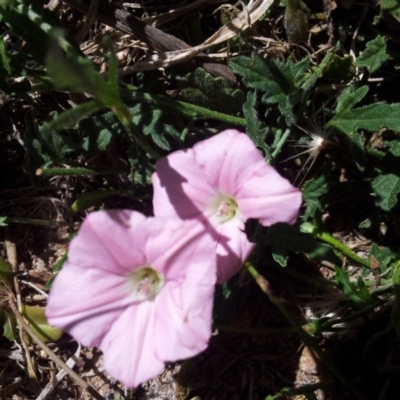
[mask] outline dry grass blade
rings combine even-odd
[[[253,24],[260,19],[263,14],[267,11],[272,4],[274,0],[257,0],[249,6],[242,11],[237,17],[227,24],[221,28],[213,35],[204,42],[201,46],[212,46],[218,44],[222,42],[230,39],[236,36],[244,30],[247,29]]]
[[[22,306],[21,293],[19,283],[17,276],[18,269],[17,264],[17,252],[16,245],[12,237],[8,228],[6,228],[6,239],[5,243],[7,255],[8,260],[11,266],[14,277],[13,282],[14,287],[16,295],[18,309],[20,313],[22,310]],[[26,342],[23,333],[22,327],[20,325],[19,330],[19,335],[23,349],[24,349],[26,361],[27,361],[28,373],[29,377],[37,381],[37,377],[35,371],[34,363],[34,359],[31,358],[27,343]]]
[[[175,9],[169,10],[166,12],[153,16],[146,18],[142,18],[146,23],[150,23],[154,22],[154,26],[158,26],[165,23],[175,19],[183,15],[187,15],[192,12],[204,6],[222,2],[225,0],[196,0],[188,4],[183,6]]]
[[[21,313],[19,312],[14,299],[12,293],[10,293],[9,306],[15,315],[21,327],[30,335],[32,339],[48,356],[51,359],[62,369],[66,371],[71,378],[80,386],[90,394],[94,398],[98,400],[106,400],[96,390],[85,381],[77,374],[65,363],[40,339],[30,327],[23,317]]]
[[[257,0],[239,14],[237,18],[221,28],[204,42],[200,45],[187,49],[169,52],[160,53],[149,57],[145,60],[133,66],[122,68],[119,72],[119,76],[127,75],[135,72],[168,67],[192,59],[199,53],[209,48],[236,36],[256,22],[268,9],[272,4],[274,0]]]
[[[99,0],[91,0],[89,9],[85,22],[77,36],[77,41],[80,43],[85,37],[89,31],[92,25],[96,19],[98,6],[99,4]]]
[[[40,394],[36,399],[37,400],[42,400],[46,399],[49,394],[53,391],[58,384],[67,374],[67,372],[63,369],[57,373],[57,374],[54,379],[49,382],[45,387]],[[75,365],[81,351],[81,346],[82,345],[78,344],[78,347],[74,355],[67,360],[66,365],[68,365],[68,367],[73,368]]]

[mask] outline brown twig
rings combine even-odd
[[[145,43],[156,51],[165,52],[190,49],[189,45],[183,41],[152,26],[147,24],[127,11],[111,3],[100,1],[97,12],[97,19],[101,22],[112,27],[135,37]],[[198,53],[194,61],[195,66],[200,66],[215,76],[221,76],[228,80],[229,83],[233,84],[237,82],[236,78],[232,71],[226,66],[216,62],[204,53]],[[63,0],[63,2],[85,14],[89,12],[89,5],[83,1],[77,0]]]
[[[22,309],[22,305],[21,294],[18,277],[17,276],[18,271],[17,252],[16,245],[10,233],[10,228],[6,226],[5,233],[6,239],[5,244],[7,255],[8,260],[10,264],[13,275],[13,285],[15,292],[18,309],[21,313]],[[28,346],[23,335],[22,327],[19,327],[19,335],[21,342],[21,344],[24,350],[28,369],[28,373],[29,377],[37,381],[37,377],[35,371],[35,367],[29,351]]]
[[[84,24],[79,32],[77,36],[77,40],[79,43],[82,41],[89,31],[92,25],[96,19],[97,11],[99,3],[99,0],[91,0],[90,2],[90,6],[88,12],[87,17]]]
[[[21,314],[18,310],[13,296],[10,292],[9,305],[11,309],[15,315],[21,327],[30,335],[33,340],[48,356],[51,359],[62,369],[66,371],[73,380],[80,386],[90,394],[94,398],[98,400],[105,400],[103,396],[102,396],[91,386],[69,367],[42,341],[30,327]]]

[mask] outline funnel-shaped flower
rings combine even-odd
[[[211,138],[198,143],[191,149],[175,152],[157,162],[156,171],[153,175],[154,196],[153,203],[155,216],[178,217],[182,219],[199,219],[208,226],[216,241],[218,279],[218,283],[223,283],[238,271],[254,246],[247,239],[244,229],[244,224],[248,218],[257,219],[264,225],[268,226],[278,222],[295,223],[301,202],[301,193],[276,172],[274,168],[266,164],[262,156],[248,136],[235,130],[227,130]]]
[[[122,210],[94,212],[87,217],[70,246],[67,261],[56,278],[49,296],[46,314],[50,323],[65,330],[84,345],[100,347],[104,354],[104,364],[109,373],[131,388],[163,372],[165,361],[174,361],[194,356],[205,349],[211,334],[211,324],[213,297],[216,275],[215,257],[213,253],[214,243],[198,221],[184,221],[159,218],[147,218],[137,212]]]

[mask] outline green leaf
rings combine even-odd
[[[0,0],[0,6],[12,6],[16,1],[17,0]]]
[[[383,10],[386,11],[390,12],[393,16],[395,18],[400,22],[400,5],[398,1],[396,0],[379,0],[379,2]]]
[[[392,250],[387,247],[381,248],[375,243],[373,243],[371,247],[370,256],[370,260],[373,256],[378,263],[379,263],[380,273],[385,273],[388,268],[392,262],[392,261],[396,259],[397,255]]]
[[[8,225],[6,222],[7,217],[1,217],[0,215],[0,227],[3,227]]]
[[[15,315],[10,312],[5,311],[7,310],[1,310],[0,308],[0,323],[3,327],[3,334],[8,340],[13,341],[17,340],[17,331],[16,320]]]
[[[307,206],[304,216],[304,220],[314,216],[317,211],[322,211],[322,206],[320,198],[329,191],[329,181],[325,175],[322,175],[314,179],[306,182],[303,189],[303,198],[306,202]]]
[[[381,103],[376,103],[355,109],[346,109],[337,114],[332,120],[328,122],[327,126],[336,128],[345,133],[351,133],[358,129],[364,129],[370,131],[376,131],[382,128],[387,128],[400,133],[400,120],[399,116],[400,110],[400,103],[389,104]]]
[[[257,111],[257,92],[249,91],[247,95],[247,101],[243,105],[243,112],[246,120],[247,126],[246,131],[253,140],[256,145],[257,146],[265,151],[268,159],[269,157],[270,149],[265,142],[268,133],[268,129],[262,121],[258,118]]]
[[[268,228],[265,239],[265,244],[270,244],[272,248],[272,253],[274,260],[278,262],[281,266],[286,266],[289,251],[293,251],[297,253],[301,252],[309,255],[311,258],[327,260],[332,262],[335,264],[341,264],[340,260],[334,253],[331,247],[325,244],[318,243],[311,234],[300,232],[298,227],[282,223],[277,223]]]
[[[372,183],[372,188],[376,196],[376,204],[381,208],[386,211],[390,211],[397,203],[398,199],[398,195],[400,192],[400,177],[396,175],[392,174],[385,174],[377,176]]]
[[[355,73],[355,68],[352,57],[349,56],[345,57],[341,57],[337,55],[333,55],[329,60],[324,69],[322,75],[323,78],[329,79],[335,81],[350,81],[354,77]]]
[[[347,298],[359,306],[368,305],[373,300],[362,278],[360,276],[356,282],[350,281],[350,277],[346,271],[339,267],[335,266],[335,273],[336,271],[335,279],[337,286],[343,293]]]
[[[99,101],[106,105],[113,104],[110,100],[114,94],[107,85],[105,81],[96,70],[91,60],[74,51],[70,47],[65,45],[64,35],[62,31],[58,30],[53,32],[49,48],[46,57],[46,64],[49,75],[57,88],[63,90],[72,90],[80,93],[85,92],[91,94]],[[63,50],[66,47],[68,51]]]
[[[310,11],[306,5],[300,0],[288,0],[287,5],[285,9],[284,20],[284,25],[287,37],[289,42],[294,43],[301,43],[306,41],[308,34],[308,27]]]
[[[203,69],[198,67],[194,72],[188,74],[183,78],[177,80],[177,85],[179,89],[179,95],[184,101],[224,113],[235,114],[239,113],[245,100],[245,95],[241,90],[231,87],[227,81],[227,80],[221,77],[214,77]]]
[[[348,110],[353,109],[355,105],[361,101],[364,98],[368,91],[368,86],[363,86],[357,89],[353,86],[350,86],[344,90],[339,97],[337,102],[336,111],[335,109],[337,115],[344,111]]]
[[[390,148],[390,153],[395,157],[400,157],[400,142],[398,141],[391,141],[393,142],[388,142],[388,144]],[[396,163],[396,167],[398,167],[397,162]]]
[[[10,8],[0,7],[0,15],[2,18],[3,22],[8,28],[12,30],[14,34],[23,40],[31,46],[35,52],[37,57],[41,60],[44,58],[49,38],[48,34],[44,31],[34,22],[31,19],[24,11],[16,8]]]
[[[6,285],[11,289],[14,287],[13,279],[13,275],[11,267],[1,256],[0,258],[0,278],[4,283]],[[2,282],[0,282],[0,287],[2,284]]]
[[[24,305],[22,310],[22,314],[29,324],[31,328],[38,336],[43,342],[56,341],[61,338],[62,334],[62,330],[58,328],[49,325],[45,316],[45,308],[38,306],[32,306]]]
[[[362,171],[365,169],[366,163],[366,157],[362,140],[360,134],[357,132],[353,132],[343,135],[344,141],[351,154],[354,161],[359,169]]]
[[[394,266],[394,270],[392,279],[393,283],[393,287],[395,295],[395,302],[394,306],[392,310],[390,321],[392,327],[396,330],[397,341],[400,337],[400,263],[398,260]]]
[[[308,77],[305,73],[309,67],[310,60],[306,58],[296,64],[290,61],[285,64],[275,59],[269,59],[265,60],[254,52],[250,58],[242,56],[233,58],[230,62],[230,66],[234,72],[238,73],[243,76],[243,81],[248,87],[257,89],[265,92],[262,101],[267,104],[277,104],[288,125],[292,125],[296,120],[293,109],[296,104],[300,101],[303,94],[301,86]]]
[[[65,253],[56,263],[53,268],[53,272],[59,272],[62,268],[64,264],[67,259],[67,253]],[[49,290],[51,287],[53,282],[57,275],[58,274],[56,274],[52,276],[46,284],[45,287],[46,290]],[[73,237],[75,237],[76,234],[74,233],[69,236],[69,240],[71,241]]]
[[[367,43],[366,48],[362,54],[358,57],[356,61],[356,65],[360,67],[366,67],[369,73],[371,74],[379,69],[380,67],[389,57],[386,51],[386,43],[384,37],[378,35],[376,38]]]
[[[123,192],[127,193],[126,191],[122,191],[118,189],[111,189],[107,190],[92,192],[87,192],[82,195],[75,200],[71,206],[71,210],[74,212],[80,212],[85,210],[104,200],[104,199],[112,196],[119,195]],[[133,190],[131,194],[133,195]]]
[[[6,47],[6,42],[4,39],[4,35],[0,35],[0,76],[5,76],[10,75],[12,74],[11,59]]]
[[[72,128],[76,126],[80,120],[98,111],[103,108],[102,104],[94,100],[92,100],[81,104],[71,109],[69,109],[57,115],[48,122],[42,125],[40,131],[44,138],[45,138],[51,135],[51,132],[58,131],[69,128]]]

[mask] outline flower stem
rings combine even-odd
[[[331,245],[348,257],[354,261],[370,269],[371,267],[369,262],[356,254],[354,251],[327,232],[322,230],[320,226],[316,226],[310,223],[306,222],[301,225],[301,231],[312,234],[317,238]]]

